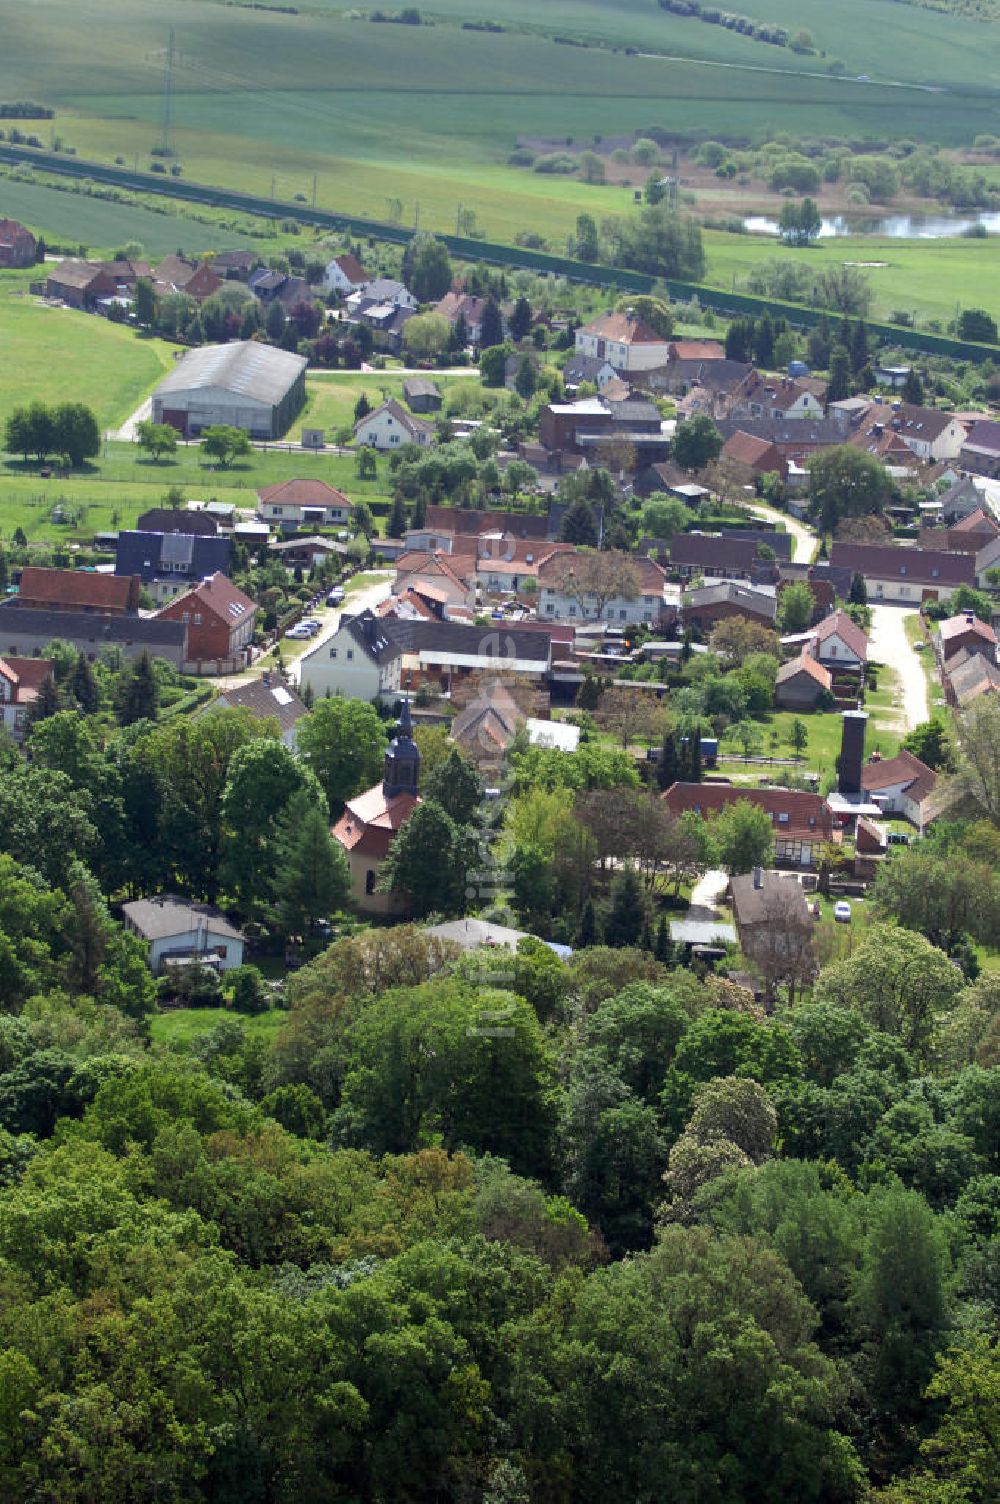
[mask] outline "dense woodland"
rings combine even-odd
[[[741,986],[687,968],[616,922],[615,903],[567,964],[538,940],[513,953],[460,953],[414,926],[344,932],[289,977],[278,1031],[254,1027],[267,993],[254,967],[190,1000],[219,1004],[218,1024],[171,1047],[153,1041],[156,1010],[168,999],[146,971],[142,946],[111,917],[122,897],[166,888],[219,900],[262,934],[304,935],[347,894],[327,833],[330,811],[376,776],[384,732],[369,707],[326,700],[303,730],[299,759],[245,714],[165,715],[146,673],[65,664],[55,705],[31,727],[28,762],[10,749],[0,765],[0,1472],[5,1501],[403,1502],[566,1504],[603,1497],[634,1501],[973,1504],[995,1500],[1000,1388],[1000,977],[976,958],[997,932],[1000,795],[996,773],[1000,729],[988,708],[959,730],[954,815],[931,840],[894,856],[876,890],[877,923],[821,957],[804,986],[778,974],[768,1015]],[[510,803],[493,835],[500,851],[558,886],[606,855],[595,834],[624,818],[599,800],[646,801],[623,754],[592,751],[589,789],[521,752]],[[479,792],[471,768],[428,742],[424,837],[461,841]],[[428,855],[414,846],[394,863],[421,892]],[[584,852],[575,867],[545,853],[554,827]]]

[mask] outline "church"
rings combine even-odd
[[[414,741],[409,700],[404,700],[396,733],[386,751],[382,781],[347,801],[341,817],[331,832],[347,856],[351,878],[353,904],[361,912],[375,916],[393,917],[405,914],[406,901],[403,895],[376,891],[381,869],[395,835],[410,817],[420,801],[418,792],[420,753]]]

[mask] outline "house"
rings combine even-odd
[[[824,415],[823,395],[824,385],[804,379],[798,380],[786,377],[770,378],[755,372],[753,378],[742,388],[739,405],[752,417],[773,419],[783,421],[802,419],[822,419]]]
[[[301,527],[313,528],[346,524],[351,519],[352,503],[344,493],[325,481],[317,478],[294,478],[258,489],[257,515],[261,520],[277,524],[283,531]]]
[[[215,538],[219,531],[219,520],[211,513],[203,509],[192,511],[185,509],[165,507],[155,507],[140,515],[137,521],[135,530],[139,532],[164,533],[175,532]]]
[[[669,357],[669,343],[659,335],[643,320],[628,312],[608,312],[576,330],[575,349],[578,355],[590,356],[609,363],[618,374],[627,374],[665,365]]]
[[[433,306],[433,312],[446,319],[453,331],[461,319],[464,319],[468,342],[477,346],[481,343],[482,321],[488,300],[460,292],[450,291]],[[506,332],[506,322],[502,320],[504,335]]]
[[[904,749],[892,758],[884,759],[875,754],[862,768],[861,783],[863,792],[886,813],[902,815],[922,833],[931,816],[930,799],[938,783],[937,774],[913,754]]]
[[[18,744],[22,742],[31,705],[36,699],[41,686],[54,672],[54,661],[50,659],[11,657],[0,657],[0,726]]]
[[[306,358],[254,341],[239,341],[226,344],[210,345],[188,351],[153,391],[151,420],[172,426],[184,437],[197,437],[208,426],[223,424],[243,429],[254,439],[274,439],[284,433],[304,403]]]
[[[403,397],[411,411],[419,414],[438,411],[442,408],[443,399],[441,391],[433,381],[419,377],[408,377],[403,382]]]
[[[772,440],[738,430],[729,436],[721,451],[721,457],[745,484],[752,485],[765,474],[776,473],[786,480],[789,467],[784,456]]]
[[[314,293],[309,283],[301,277],[265,268],[260,268],[252,272],[247,282],[248,288],[266,308],[277,301],[287,312],[301,303],[314,303]]]
[[[243,964],[244,935],[215,907],[171,895],[162,896],[125,903],[122,907],[125,928],[145,942],[148,948],[148,965],[155,976],[176,965],[202,963],[224,973]]]
[[[418,301],[402,282],[387,278],[378,278],[367,282],[347,299],[347,311],[354,316],[364,304],[378,305],[389,304],[393,309],[416,312],[419,306]]]
[[[1000,570],[1000,536],[983,546],[974,557],[975,580],[978,588],[984,590],[992,588],[992,581],[990,577],[995,570]]]
[[[982,495],[972,476],[964,476],[953,483],[938,499],[941,521],[945,527],[951,527],[967,516],[982,509],[984,504]]]
[[[668,345],[668,364],[673,366],[680,362],[690,361],[709,362],[721,362],[726,359],[724,346],[721,342],[713,340],[673,340]]]
[[[390,701],[400,694],[402,649],[392,633],[389,621],[367,610],[358,615],[342,615],[338,629],[333,635],[304,655],[300,662],[300,683],[304,692],[307,688],[316,699],[331,694],[378,704]]]
[[[619,380],[618,374],[607,359],[577,354],[573,354],[565,364],[562,373],[565,390],[569,394],[574,394],[582,383],[586,382],[595,386],[599,394],[610,384]]]
[[[104,650],[114,650],[127,660],[133,661],[146,653],[151,657],[162,657],[180,668],[186,659],[188,630],[183,623],[125,613],[113,614],[65,609],[14,607],[9,600],[0,606],[0,653],[8,662],[11,656],[38,657],[55,639],[62,640],[94,662]]]
[[[218,672],[244,667],[249,661],[257,605],[219,571],[159,609],[157,619],[182,623],[188,630],[188,661],[196,666],[193,671],[206,671],[209,665],[214,663]]]
[[[984,419],[975,421],[967,433],[959,453],[960,462],[965,469],[981,476],[1000,477],[1000,422]]]
[[[830,418],[808,418],[784,419],[741,417],[730,417],[716,421],[724,444],[735,432],[742,432],[772,442],[788,465],[804,465],[811,455],[825,448],[844,443],[844,434],[838,420]]]
[[[419,792],[420,753],[413,739],[409,700],[404,699],[396,734],[385,752],[383,777],[380,783],[346,801],[343,813],[331,833],[345,853],[350,871],[352,899],[356,907],[366,913],[393,917],[405,912],[405,902],[401,895],[377,892],[379,876],[394,838],[421,802]]]
[[[474,609],[476,601],[476,570],[475,557],[467,554],[455,557],[446,554],[441,550],[407,550],[396,561],[393,593],[398,596],[413,588],[421,588],[428,585],[439,591],[445,608]]]
[[[834,668],[860,669],[867,663],[868,637],[846,612],[836,611],[822,619],[811,632],[811,652],[819,662]]]
[[[814,925],[802,885],[791,875],[763,871],[758,865],[751,873],[735,875],[730,879],[729,888],[739,944],[745,956],[755,963],[781,961],[773,952],[783,937],[787,941],[791,957],[812,934]]]
[[[970,555],[878,544],[857,544],[834,541],[831,551],[831,563],[861,575],[864,580],[869,603],[884,601],[915,605],[924,600],[945,598],[961,585],[974,585],[976,577],[976,560]]]
[[[724,580],[686,592],[682,597],[679,615],[683,627],[694,627],[707,636],[718,622],[738,616],[752,620],[768,627],[773,627],[777,608],[776,591],[751,586],[738,581]]]
[[[574,550],[554,551],[540,562],[538,570],[538,616],[540,620],[588,620],[627,625],[658,624],[664,604],[665,571],[651,559],[630,556],[629,560],[635,576],[636,589],[634,594],[622,593],[605,600],[580,592],[575,580],[579,555]]]
[[[476,562],[476,578],[481,589],[487,592],[514,592],[535,588],[530,582],[538,582],[546,562],[555,555],[572,555],[575,551],[571,544],[546,544],[540,547],[530,540],[516,540],[500,536],[496,538],[485,537],[479,540]]]
[[[963,649],[942,665],[942,681],[947,702],[951,706],[961,709],[984,693],[997,691],[1000,687],[1000,670],[994,658],[983,652]]]
[[[777,674],[775,682],[775,702],[781,709],[794,710],[815,710],[822,699],[832,695],[832,676],[830,671],[812,657],[805,647],[799,656],[782,665]]]
[[[222,709],[238,709],[247,711],[256,721],[277,721],[283,742],[294,749],[297,744],[297,723],[310,712],[294,688],[272,673],[265,671],[262,676],[250,682],[228,689],[206,707],[203,714]]]
[[[736,414],[745,409],[749,393],[757,376],[755,368],[747,363],[724,360],[692,363],[690,370],[684,362],[667,369],[670,381],[665,381],[660,372],[652,372],[642,383],[655,391],[668,390],[678,396],[677,415],[680,420],[703,414],[716,419]]]
[[[960,652],[979,653],[996,662],[997,637],[991,626],[980,620],[970,610],[939,622],[936,633],[936,645],[941,661],[946,663]]]
[[[685,578],[700,575],[710,578],[741,579],[749,580],[758,557],[758,545],[753,539],[692,532],[673,535],[670,544],[671,569]]]
[[[246,281],[259,260],[257,253],[242,249],[233,249],[215,253],[212,259],[212,267],[227,279]]]
[[[529,933],[474,917],[466,917],[426,927],[425,933],[439,941],[458,946],[464,952],[485,948],[495,950],[502,947],[511,951],[517,951],[522,940],[540,938]],[[573,955],[571,946],[548,940],[540,942],[565,961]]]
[[[325,292],[348,296],[367,284],[371,280],[357,257],[349,252],[330,259],[324,270],[323,287]]]
[[[809,868],[816,864],[818,847],[834,838],[833,817],[822,798],[816,793],[781,789],[758,789],[728,784],[679,783],[673,784],[661,797],[670,814],[676,817],[692,810],[708,819],[741,800],[748,801],[767,812],[774,828],[776,861],[787,866]]]
[[[390,398],[357,422],[354,427],[354,441],[356,445],[387,451],[409,444],[415,444],[425,448],[433,442],[435,431],[434,425],[425,420],[411,415],[394,398]]]
[[[504,684],[499,680],[488,680],[481,683],[475,697],[453,718],[448,735],[476,765],[482,773],[498,773],[507,750],[519,729],[525,722],[524,714]]]
[[[183,293],[201,303],[224,285],[224,280],[207,261],[196,263],[176,254],[170,254],[161,261],[155,271],[154,286],[159,295],[178,293]]]
[[[322,536],[307,537],[294,536],[290,538],[271,542],[268,546],[268,552],[287,568],[310,570],[323,564],[331,559],[338,562],[346,558],[348,551],[346,545]]]
[[[975,554],[1000,535],[1000,526],[980,506],[950,526],[932,526],[922,528],[918,546],[931,548],[940,547],[952,552],[963,552]]]
[[[870,449],[873,439],[899,440],[920,459],[926,462],[936,462],[957,459],[966,441],[966,431],[961,422],[951,414],[935,409],[908,404],[896,401],[891,406],[879,405],[871,408],[852,441]],[[877,444],[872,452],[882,452]]]
[[[0,268],[8,269],[32,267],[37,261],[37,243],[35,237],[23,225],[9,218],[0,218]]]
[[[99,615],[119,615],[134,614],[138,612],[140,581],[136,575],[122,576],[105,574],[82,569],[74,570],[25,566],[22,571],[17,595],[10,598],[6,605],[11,609],[25,610],[61,611]]]
[[[156,600],[164,600],[216,571],[224,573],[230,567],[231,543],[229,537],[172,532],[167,533],[125,530],[119,532],[116,548],[115,576],[137,577]]]
[[[457,539],[467,536],[471,537],[489,534],[506,534],[518,538],[555,541],[558,537],[562,513],[557,504],[551,503],[549,517],[519,512],[474,509],[431,504],[426,508],[425,527]]]
[[[46,297],[58,301],[78,310],[93,311],[100,297],[114,295],[117,285],[112,276],[100,265],[81,260],[69,258],[46,270]]]

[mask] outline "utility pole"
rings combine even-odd
[[[174,143],[174,78],[176,54],[174,29],[170,27],[165,62],[160,136],[156,148],[156,155],[171,157],[175,156]]]
[[[314,172],[312,179],[312,207],[314,210],[316,206],[317,188],[317,174]]]
[[[415,230],[419,230],[420,206],[418,200],[415,204],[415,213],[414,226]]]

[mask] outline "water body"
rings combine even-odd
[[[921,239],[956,238],[975,225],[982,224],[989,234],[1000,234],[1000,212],[973,212],[965,216],[942,214],[893,214],[882,216],[837,215],[823,218],[820,239],[864,235],[888,238]],[[747,233],[777,236],[779,232],[778,220],[765,216],[749,216],[742,222]]]

